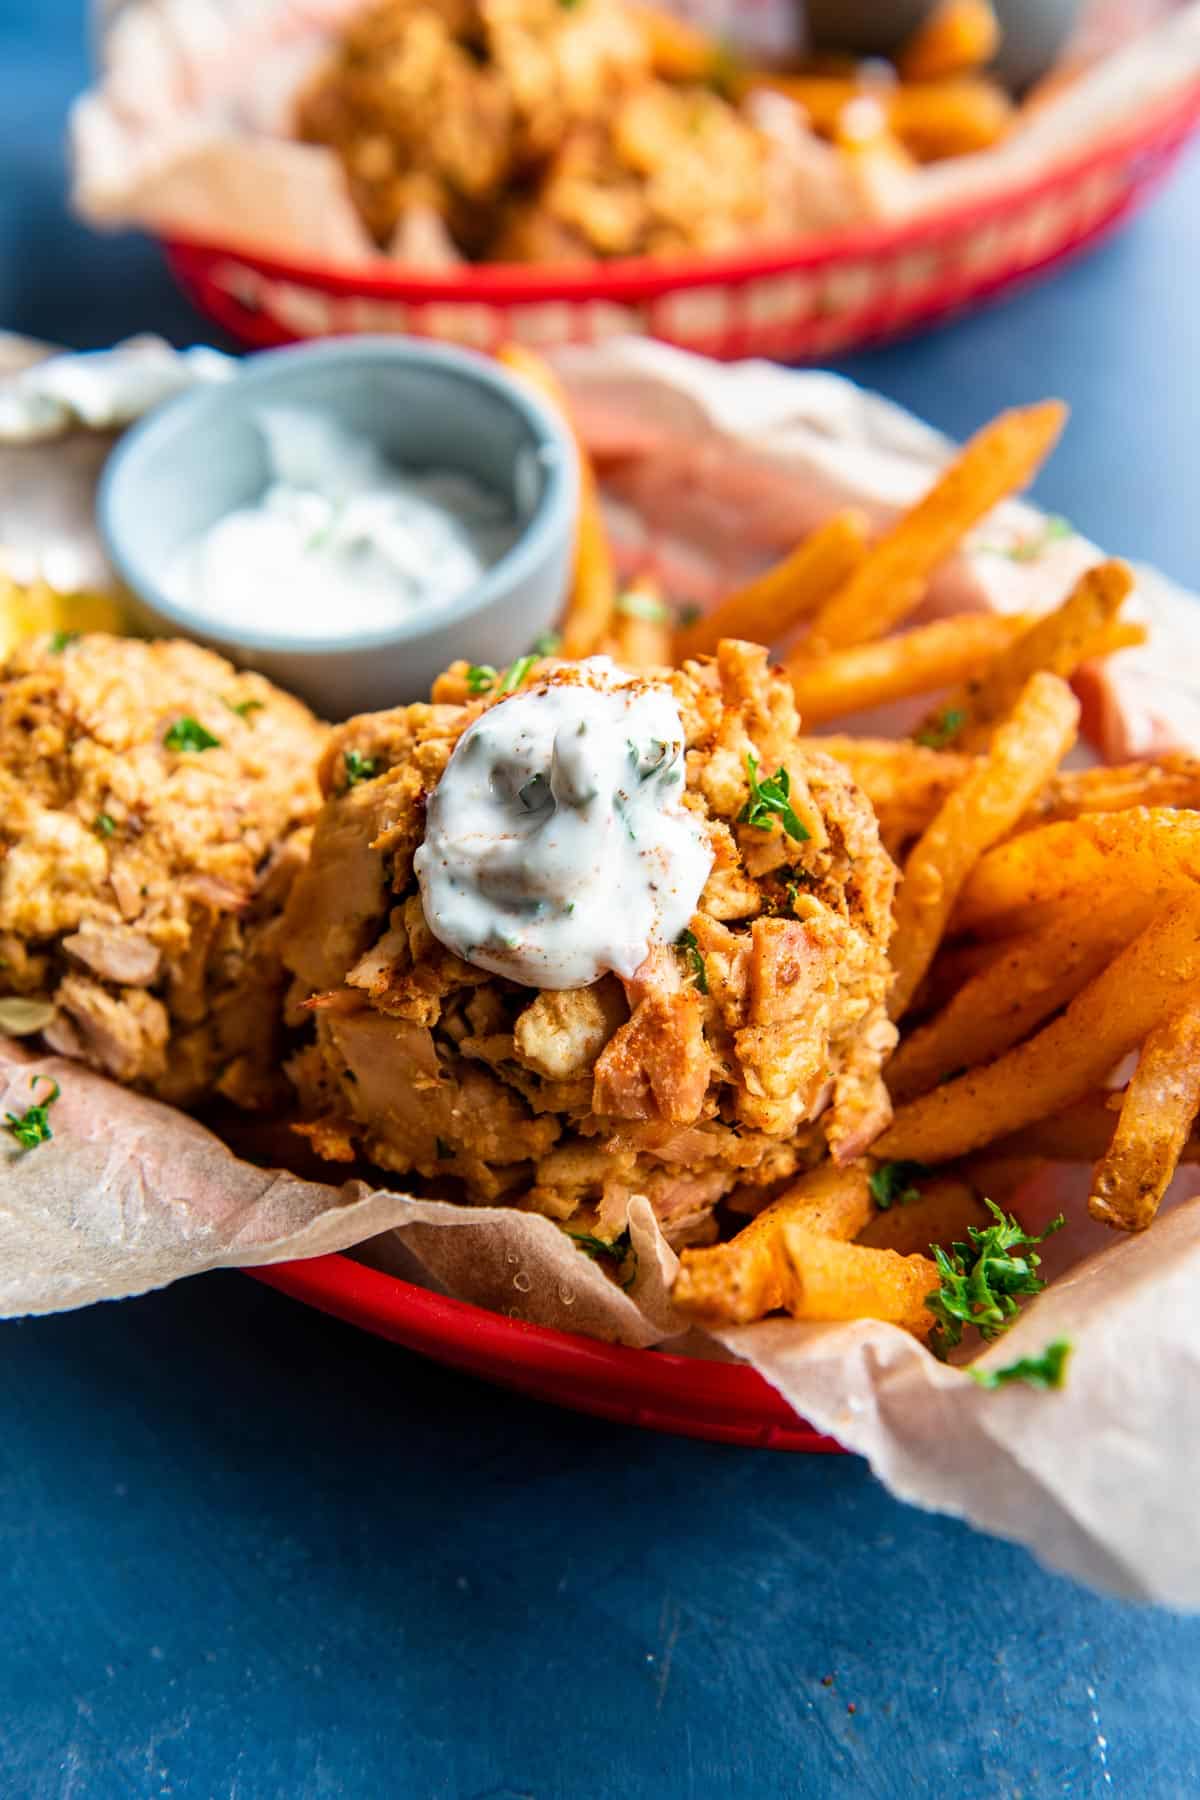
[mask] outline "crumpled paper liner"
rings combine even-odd
[[[285,139],[290,98],[324,53],[338,24],[361,0],[197,0],[127,0],[99,29],[103,79],[74,105],[71,122],[75,206],[88,221],[103,226],[139,226],[161,234],[286,258],[353,266],[396,264],[376,248],[354,210],[334,153]],[[1010,137],[989,151],[913,169],[876,200],[897,221],[981,198],[1084,153],[1200,73],[1200,5],[1193,4],[1116,50],[1020,122]],[[402,233],[396,254],[411,267],[444,272],[458,257],[437,232],[429,234],[423,257],[418,233]]]
[[[1115,1240],[1083,1212],[1086,1172],[1051,1170],[1021,1196],[1021,1213],[1034,1229],[1062,1204],[1071,1223],[1045,1246],[1045,1272],[1055,1279],[986,1358],[1000,1365],[1065,1334],[1076,1344],[1064,1391],[1048,1394],[1017,1388],[987,1393],[894,1328],[873,1322],[819,1327],[779,1319],[683,1342],[668,1296],[675,1263],[644,1200],[629,1209],[638,1272],[626,1295],[547,1219],[507,1209],[461,1207],[348,1185],[328,1186],[246,1164],[195,1121],[75,1066],[0,1038],[0,1114],[25,1111],[36,1074],[50,1072],[63,1088],[50,1113],[54,1139],[24,1154],[0,1132],[0,1316],[45,1312],[143,1292],[208,1268],[260,1265],[352,1247],[365,1260],[508,1315],[636,1346],[662,1345],[747,1359],[812,1423],[864,1455],[895,1494],[1022,1542],[1052,1566],[1122,1594],[1200,1610],[1200,1545],[1194,1525],[1200,1461],[1200,1205],[1191,1168],[1175,1184],[1181,1202],[1143,1238]],[[637,341],[573,356],[571,380],[677,416],[683,430],[721,432],[721,465],[762,456],[802,494],[815,484],[827,507],[859,496],[882,518],[911,495],[949,451],[945,441],[891,405],[832,377],[754,367],[738,371]],[[1050,604],[1039,567],[971,554],[949,576],[945,604]],[[87,541],[91,523],[76,485],[54,515],[57,554]],[[27,459],[27,479],[54,495],[62,445],[6,452]],[[1196,602],[1171,589],[1163,627],[1173,633],[1195,614]],[[1020,504],[993,517],[1027,522],[1040,516]],[[1058,593],[1075,570],[1051,563]],[[1080,538],[1072,554],[1098,554]]]

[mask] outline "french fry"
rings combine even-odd
[[[1047,785],[1021,823],[1022,829],[1073,819],[1089,813],[1122,811],[1134,807],[1200,809],[1200,758],[1181,752],[1121,765],[1104,766],[1081,771],[1061,771]]]
[[[908,857],[897,899],[892,959],[896,974],[888,1005],[892,1018],[901,1018],[932,961],[964,882],[983,852],[1010,831],[1073,743],[1079,716],[1078,703],[1067,686],[1053,675],[1039,673],[1030,678],[1012,715],[997,730],[989,754],[949,796]]]
[[[932,1244],[948,1245],[956,1240],[965,1240],[968,1226],[986,1227],[992,1220],[976,1190],[965,1180],[947,1175],[919,1179],[920,1197],[904,1204],[896,1204],[875,1214],[855,1241],[868,1247],[891,1250],[903,1255],[927,1252]]]
[[[642,573],[616,598],[612,637],[614,658],[629,670],[670,667],[671,662],[671,614],[663,598],[660,585],[652,575]]]
[[[937,1164],[968,1153],[1060,1111],[1099,1086],[1115,1064],[1183,1005],[1200,979],[1200,899],[1190,895],[1166,908],[1041,1032],[993,1062],[938,1087],[898,1109],[891,1127],[873,1145],[873,1155]]]
[[[821,608],[814,619],[810,643],[812,651],[844,648],[887,634],[918,602],[930,575],[953,552],[964,533],[1004,497],[1026,486],[1060,434],[1067,414],[1062,402],[1051,401],[1001,414],[969,441],[926,494],[879,539],[865,561]]]
[[[659,7],[647,4],[639,4],[631,9],[633,19],[642,34],[654,73],[663,80],[676,83],[706,83],[714,80],[728,61],[728,53],[707,33],[695,25]]]
[[[1044,669],[1067,680],[1090,653],[1100,632],[1115,621],[1116,614],[1133,586],[1133,572],[1123,563],[1112,559],[1086,571],[1060,606],[1027,626],[1002,648],[981,675],[968,679],[942,703],[925,728],[936,730],[944,743],[970,751],[984,748],[993,724],[1010,712],[1031,674]]]
[[[1200,989],[1191,995],[1182,1008],[1151,1031],[1145,1040],[1136,1070],[1128,1083],[1112,1143],[1094,1171],[1088,1210],[1095,1219],[1125,1231],[1141,1231],[1152,1223],[1181,1158],[1200,1105]]]
[[[713,612],[677,632],[673,646],[677,663],[714,651],[721,638],[736,638],[769,645],[779,642],[797,622],[811,615],[863,560],[867,552],[867,521],[862,513],[849,508],[829,519],[784,559],[724,599]]]
[[[1083,908],[1004,948],[974,977],[966,981],[936,1016],[907,1035],[886,1068],[886,1082],[894,1100],[902,1102],[928,1090],[953,1072],[972,1068],[1005,1052],[1070,1000],[1100,972],[1123,945],[1148,923],[1155,905],[1134,892],[1124,903],[1108,909]]]
[[[895,59],[900,77],[907,82],[931,81],[962,74],[989,62],[999,47],[1001,35],[999,23],[990,0],[940,0],[901,47]]]
[[[794,1222],[782,1227],[780,1249],[785,1271],[783,1306],[794,1317],[811,1321],[840,1321],[869,1318],[894,1324],[923,1339],[934,1324],[924,1302],[939,1284],[935,1264],[923,1255],[902,1256],[890,1249],[875,1249],[826,1237]]]
[[[871,802],[885,842],[892,850],[924,830],[944,800],[975,766],[976,759],[960,753],[939,751],[900,740],[833,735],[805,740],[804,749],[826,752],[844,765]]]
[[[785,664],[804,724],[814,725],[963,680],[981,662],[1004,650],[1025,627],[1024,619],[989,613],[971,613],[943,619],[900,633],[820,656],[809,655],[802,646]]]
[[[779,1254],[780,1232],[791,1221],[815,1233],[849,1240],[858,1234],[875,1210],[868,1186],[868,1172],[862,1163],[842,1168],[826,1163],[785,1190],[727,1243],[684,1251],[672,1298],[678,1308],[692,1318],[709,1323],[746,1323],[781,1308],[787,1272]]]
[[[1080,1099],[1056,1114],[1030,1124],[1009,1138],[998,1140],[987,1154],[999,1157],[1023,1154],[1044,1161],[1075,1163],[1096,1162],[1105,1154],[1111,1143],[1123,1096],[1120,1090],[1101,1089]],[[1194,1126],[1184,1146],[1180,1161],[1190,1163],[1200,1162],[1200,1131]]]
[[[869,82],[856,73],[794,75],[752,71],[736,81],[733,90],[743,96],[759,87],[779,92],[804,109],[815,132],[829,139],[837,138],[846,109],[867,96],[880,105],[886,126],[912,157],[924,162],[988,148],[1006,133],[1014,119],[1014,110],[1005,92],[989,80],[969,77],[918,85]]]
[[[1051,916],[1052,907],[1086,893],[1089,906],[1108,904],[1134,888],[1162,899],[1193,889],[1200,880],[1200,811],[1133,807],[1118,813],[1087,813],[1077,818],[1028,830],[989,851],[977,864],[963,890],[953,916],[952,930],[1004,935],[1031,928]]]
[[[614,564],[601,509],[597,483],[591,459],[573,424],[569,401],[555,373],[543,359],[520,344],[503,345],[496,358],[550,405],[570,427],[577,448],[580,491],[572,588],[562,626],[561,654],[568,659],[586,657],[598,648],[611,628],[616,592]]]

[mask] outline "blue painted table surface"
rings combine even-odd
[[[1099,1599],[1043,1571],[1022,1551],[896,1504],[857,1460],[774,1456],[641,1434],[508,1397],[314,1315],[233,1273],[133,1302],[0,1329],[0,1800],[172,1795],[235,1799],[398,1796],[553,1800],[741,1796],[1195,1796],[1200,1794],[1200,1624]],[[1106,545],[1200,581],[1195,439],[1200,401],[1200,161],[1195,157],[1131,231],[1050,284],[919,342],[845,359],[840,366],[961,435],[1003,405],[1059,392],[1073,403],[1073,426],[1038,491]],[[188,343],[206,334],[143,240],[94,238],[66,217],[60,134],[65,105],[87,78],[81,6],[58,0],[0,1],[0,325],[88,347],[146,328]]]

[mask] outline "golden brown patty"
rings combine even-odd
[[[53,1047],[172,1102],[190,1105],[215,1090],[245,1105],[265,1103],[277,1092],[282,981],[278,945],[281,911],[320,800],[314,772],[327,732],[299,702],[196,645],[94,636],[63,644],[44,638],[14,651],[0,667],[0,995],[41,999],[55,1009],[45,1035]]]
[[[294,1017],[314,1016],[314,1043],[291,1064],[318,1150],[337,1161],[363,1154],[385,1170],[458,1180],[473,1201],[509,1200],[610,1237],[622,1228],[629,1196],[646,1193],[675,1241],[705,1233],[715,1202],[737,1184],[772,1185],[831,1145],[838,1158],[855,1155],[889,1116],[879,1068],[895,1037],[884,1010],[894,874],[868,802],[833,759],[802,745],[790,689],[757,646],[727,641],[716,656],[664,675],[679,706],[687,740],[687,805],[706,826],[715,863],[690,927],[695,944],[656,948],[630,981],[610,976],[583,990],[544,993],[491,975],[449,952],[431,935],[413,877],[413,855],[423,836],[425,803],[462,732],[493,700],[468,698],[462,676],[442,678],[433,702],[362,717],[336,731],[322,766],[326,802],[314,832],[311,859],[288,902],[285,959],[294,973]],[[785,767],[804,840],[739,820],[750,794],[746,754],[753,749],[764,776]],[[569,664],[547,664],[529,679],[578,680]]]

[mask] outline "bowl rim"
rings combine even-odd
[[[256,352],[241,358],[230,382],[195,387],[154,407],[124,434],[107,459],[97,487],[95,513],[104,547],[122,581],[151,611],[191,636],[244,653],[317,657],[395,647],[425,639],[491,610],[533,573],[561,538],[571,538],[578,502],[578,457],[568,428],[543,401],[483,353],[407,335],[367,334],[325,338]],[[256,630],[234,631],[197,608],[166,594],[161,579],[127,543],[115,518],[137,498],[126,491],[142,462],[154,458],[163,439],[176,436],[190,413],[216,404],[233,391],[274,382],[281,366],[321,364],[367,364],[382,359],[398,370],[422,364],[465,386],[487,389],[509,406],[529,431],[547,474],[538,501],[515,542],[454,600],[429,611],[419,610],[387,627],[312,638]]]

